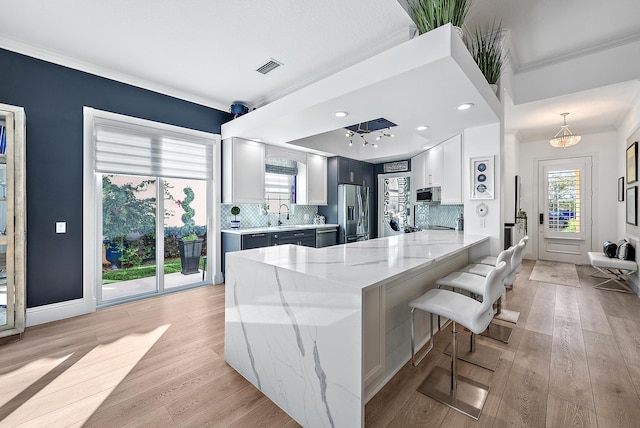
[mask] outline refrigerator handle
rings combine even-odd
[[[358,210],[357,214],[358,218],[357,226],[360,227],[362,224],[362,211],[363,207],[362,200],[362,196],[360,192],[358,192],[357,195]]]

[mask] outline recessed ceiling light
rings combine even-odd
[[[258,138],[252,138],[251,141],[258,142],[262,142],[262,139]]]
[[[473,103],[464,103],[457,106],[457,109],[463,111],[461,110],[466,110],[471,108],[475,106],[474,105]]]
[[[348,116],[348,112],[344,111],[336,111],[334,114],[335,117],[339,117],[340,118]]]
[[[424,125],[419,125],[421,126],[417,126],[416,129],[418,131],[423,131],[429,128],[428,126]]]

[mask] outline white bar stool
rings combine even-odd
[[[516,251],[512,260],[512,272],[505,281],[505,287],[508,289],[512,289],[517,275],[522,269],[522,262],[525,248],[529,238],[525,235],[516,246]],[[500,307],[495,318],[504,321],[516,324],[520,316],[520,312],[507,309]],[[497,262],[496,257],[492,256],[486,256],[474,261],[475,264],[480,265],[484,264],[490,266],[495,266]]]
[[[522,267],[522,261],[524,254],[524,250],[528,242],[529,238],[528,236],[524,236],[519,242],[516,246],[524,242],[524,246],[522,247],[522,251],[519,256],[519,260],[514,260],[514,265],[516,265],[511,268],[515,270],[514,271],[513,281],[506,285],[511,287],[515,280],[515,276],[521,271]],[[471,262],[474,264],[483,264],[493,266],[497,266],[497,256],[483,256]]]
[[[477,274],[464,271],[460,271],[454,272],[436,281],[438,288],[445,287],[450,287],[454,291],[457,289],[468,291],[472,298],[480,297],[485,300],[484,294],[486,277],[495,267],[479,264],[481,265],[467,265],[468,270],[477,272]],[[460,353],[458,358],[487,369],[494,371],[497,367],[500,354],[498,350],[492,348],[479,345],[478,348],[474,346],[474,336],[472,333],[470,351],[465,353]],[[490,324],[486,332],[489,337],[498,340],[508,343],[510,339],[512,332],[511,328],[495,324]],[[498,262],[506,263],[505,274],[510,275],[512,271],[511,263],[515,250],[514,246],[510,248],[502,251],[497,258]],[[497,300],[497,314],[500,310],[500,302],[502,295]],[[445,354],[450,354],[449,349],[445,349]],[[440,319],[438,319],[438,326],[440,329]]]
[[[493,302],[500,297],[504,289],[503,283],[506,272],[506,262],[501,262],[484,278],[483,303],[459,293],[441,289],[433,289],[409,303],[411,310],[411,341],[412,361],[414,361],[415,351],[414,312],[417,309],[429,312],[432,320],[434,314],[446,317],[452,321],[452,344],[451,367],[450,371],[440,367],[435,367],[419,387],[418,391],[440,402],[477,420],[479,417],[489,392],[489,387],[457,374],[457,362],[456,327],[458,323],[467,328],[473,333],[478,334],[485,330],[494,316]],[[431,322],[431,333],[430,346],[427,352],[433,348],[433,322]]]

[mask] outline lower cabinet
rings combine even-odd
[[[271,245],[282,245],[291,244],[312,247],[316,247],[316,231],[313,229],[309,229],[305,230],[292,230],[281,232],[273,232],[271,235]]]
[[[312,247],[316,246],[316,229],[303,229],[299,230],[290,230],[274,232],[264,232],[241,235],[237,233],[222,232],[222,272],[225,273],[225,257],[227,252],[239,251],[276,245],[282,245],[291,244]]]
[[[259,233],[247,235],[242,235],[242,244],[241,249],[243,250],[257,248],[265,247],[270,245],[270,234],[265,232],[266,233]]]

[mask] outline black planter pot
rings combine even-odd
[[[179,246],[182,269],[181,273],[184,275],[199,273],[199,265],[202,248],[203,239],[197,239],[195,240],[190,240],[186,241],[182,240],[179,241]]]

